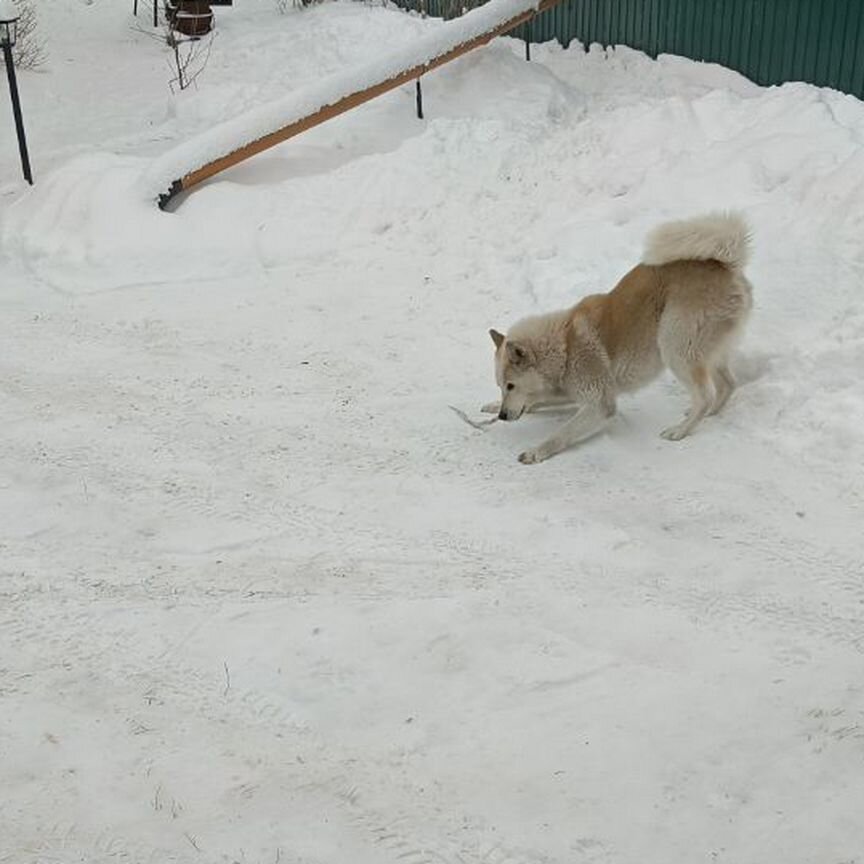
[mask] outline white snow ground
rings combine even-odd
[[[762,90],[731,72],[678,59],[538,46],[526,65],[519,44],[504,39],[429,76],[424,85],[427,120],[415,120],[409,86],[250,161],[190,195],[175,214],[161,214],[134,192],[153,157],[222,120],[415,39],[439,24],[367,4],[335,3],[279,16],[269,0],[218,11],[220,32],[197,90],[170,96],[165,49],[131,27],[130,2],[40,1],[51,66],[20,81],[37,186],[21,184],[11,123],[0,122],[0,406],[0,863],[143,862],[400,864],[847,864],[864,861],[864,387],[864,105],[853,98],[799,84]],[[725,412],[680,444],[657,437],[685,402],[670,378],[621,403],[622,415],[608,434],[539,466],[520,466],[515,456],[555,422],[533,418],[476,432],[446,408],[474,409],[495,395],[488,328],[607,288],[636,261],[649,226],[717,206],[741,207],[754,224],[756,310],[736,367],[742,385]]]

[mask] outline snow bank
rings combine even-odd
[[[381,58],[327,77],[323,80],[275,102],[252,109],[237,117],[194,137],[156,159],[143,175],[140,187],[142,194],[152,199],[167,191],[175,180],[266,135],[298,121],[346,97],[388,80],[413,67],[426,65],[436,58],[523,13],[537,8],[540,0],[492,0],[457,19],[445,22],[435,22],[430,33],[408,46],[387,53]]]

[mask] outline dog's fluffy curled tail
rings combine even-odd
[[[663,224],[651,231],[647,238],[642,263],[649,265],[660,265],[681,260],[716,260],[736,271],[742,271],[749,258],[751,235],[746,222],[740,213],[714,213],[705,216]]]

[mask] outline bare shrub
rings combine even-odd
[[[12,50],[14,62],[17,68],[28,69],[33,69],[42,65],[46,59],[44,43],[37,35],[37,16],[33,0],[13,0],[20,14],[17,26],[17,41]]]

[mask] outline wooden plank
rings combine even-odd
[[[493,39],[532,19],[538,13],[555,6],[562,0],[542,0],[535,9],[528,10],[503,22],[492,29],[455,47],[425,63],[414,66],[384,81],[348,95],[343,98],[223,156],[185,175],[173,184],[169,193],[160,197],[160,206],[164,207],[173,196],[251,157],[329,120],[387,92],[403,85],[489,42]]]

